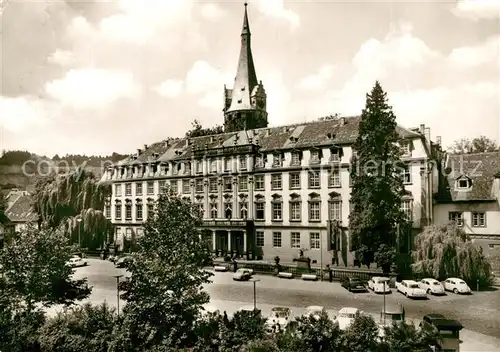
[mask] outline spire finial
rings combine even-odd
[[[248,20],[247,7],[247,2],[244,3],[245,8],[244,13],[244,19],[243,24],[242,35],[249,35],[250,33]]]

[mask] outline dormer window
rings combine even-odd
[[[299,152],[292,152],[291,159],[291,165],[294,166],[300,166],[301,164],[301,153]]]
[[[273,167],[281,167],[282,165],[282,159],[283,159],[281,154],[279,153],[277,153],[273,155]]]
[[[310,164],[319,164],[321,159],[321,151],[319,150],[312,150],[310,153]]]
[[[456,180],[456,188],[460,190],[466,190],[470,188],[472,184],[472,180],[467,177],[462,177]]]
[[[330,157],[330,161],[340,161],[341,157],[341,149],[339,148],[331,148],[330,150],[331,152]]]
[[[411,154],[410,145],[410,141],[401,141],[400,144],[400,150],[403,156],[410,156]]]

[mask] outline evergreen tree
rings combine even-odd
[[[386,251],[393,251],[396,242],[397,226],[403,222],[404,217],[400,207],[404,189],[403,182],[400,176],[402,164],[400,164],[400,150],[398,146],[399,137],[396,130],[396,118],[387,102],[386,94],[377,80],[373,89],[366,97],[366,105],[362,112],[357,139],[352,148],[355,152],[352,162],[351,175],[353,182],[351,197],[352,211],[349,217],[350,230],[353,246],[357,256],[362,263],[368,266],[378,258],[385,259],[380,264],[386,272],[390,268],[390,264],[385,260],[394,256],[377,252]]]

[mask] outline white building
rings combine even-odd
[[[123,237],[132,238],[141,234],[141,224],[146,219],[163,187],[168,186],[203,209],[205,227],[211,231],[210,237],[214,251],[236,251],[241,254],[249,253],[249,257],[271,259],[277,255],[286,263],[297,257],[300,249],[308,249],[306,253],[314,262],[328,264],[337,253],[341,264],[352,264],[352,259],[348,227],[349,201],[351,189],[349,172],[352,153],[351,146],[357,136],[360,117],[349,117],[276,127],[267,127],[266,96],[262,82],[258,83],[250,47],[250,32],[245,8],[240,59],[233,89],[224,89],[225,134],[165,140],[138,150],[137,154],[107,169],[101,180],[112,183],[112,196],[105,208],[105,213],[116,227],[116,241],[123,244]],[[403,176],[408,194],[401,205],[413,221],[413,226],[416,232],[432,219],[432,194],[437,191],[437,171],[429,168],[432,144],[429,129],[423,125],[415,129],[398,128],[407,168]]]

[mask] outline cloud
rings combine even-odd
[[[475,67],[487,64],[496,64],[496,66],[500,68],[500,35],[496,35],[488,38],[485,42],[472,46],[456,48],[450,53],[449,58],[452,64],[457,66],[466,68]]]
[[[221,19],[227,15],[227,12],[219,6],[215,4],[211,3],[210,4],[206,4],[202,5],[201,10],[201,14],[204,18],[209,20],[212,21],[216,21]]]
[[[211,66],[208,62],[200,60],[201,61],[196,61],[186,75],[186,89],[189,94],[201,94],[203,95],[198,102],[199,106],[207,107],[220,108],[222,104],[223,85],[231,82],[231,74],[222,72],[219,70]]]
[[[47,60],[49,63],[56,64],[62,66],[68,66],[72,65],[75,61],[74,52],[58,49],[50,55]]]
[[[319,68],[318,72],[307,76],[302,79],[299,84],[299,87],[306,90],[315,90],[323,88],[326,84],[329,78],[331,78],[335,68],[333,65],[325,64]]]
[[[459,0],[454,8],[452,8],[452,13],[459,17],[465,18],[477,21],[481,19],[498,19],[500,16],[500,2],[497,0]]]
[[[99,69],[84,68],[86,69],[73,69],[67,72],[65,77],[46,83],[45,90],[49,95],[57,100],[64,105],[76,108],[100,108],[112,103],[121,98],[135,98],[140,94],[140,90],[131,73],[122,71],[115,71]]]
[[[158,86],[153,89],[158,93],[158,94],[162,96],[171,98],[176,97],[182,92],[184,83],[182,80],[171,79],[167,79]]]
[[[283,20],[288,21],[292,29],[300,26],[300,18],[298,14],[288,9],[285,9],[283,0],[258,0],[256,4],[259,11],[266,15],[274,18]]]
[[[13,98],[9,97],[0,97],[0,124],[7,130],[16,133],[21,132],[27,128],[42,124],[47,122],[50,115],[54,115],[55,111],[52,107],[37,99],[32,97],[17,97]]]

